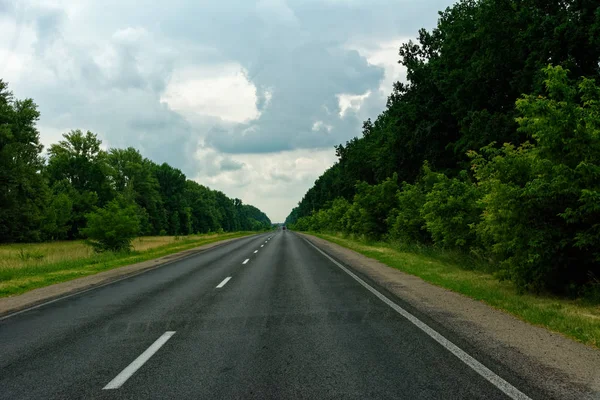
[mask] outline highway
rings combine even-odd
[[[485,354],[469,354],[468,344],[448,335],[432,321],[425,320],[373,285],[360,279],[298,234],[288,231],[276,231],[243,238],[154,270],[3,319],[0,323],[0,399],[152,398],[193,399],[284,399],[291,398],[324,399],[334,398],[355,399],[397,398],[410,399],[478,399],[543,398],[529,384],[488,360]]]

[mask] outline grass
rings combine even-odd
[[[21,294],[30,290],[120,267],[164,256],[221,240],[240,237],[252,234],[254,232],[237,232],[231,233],[200,235],[143,237],[133,240],[133,250],[128,253],[104,253],[98,254],[82,241],[69,241],[42,243],[0,245],[0,297],[4,297]]]
[[[592,347],[600,348],[600,305],[592,304],[581,299],[573,300],[548,295],[518,294],[511,282],[501,282],[490,273],[474,267],[471,261],[466,257],[429,248],[413,248],[385,242],[369,242],[332,234],[310,233],[313,235],[353,250],[366,256],[377,260],[391,267],[419,277],[428,282],[465,295],[474,299],[482,301],[495,308],[509,313],[524,321],[562,334]]]

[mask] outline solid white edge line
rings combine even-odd
[[[224,279],[220,284],[215,287],[217,288],[222,288],[231,278],[232,277],[228,277]]]
[[[249,259],[246,259],[245,262],[244,260],[242,264],[247,264],[249,261]]]
[[[313,247],[364,287],[389,306],[416,326],[433,339],[444,347],[479,374],[503,392],[513,400],[532,400],[530,398],[461,349],[429,326],[379,292],[348,269],[339,263],[308,240],[304,239]]]
[[[257,250],[255,250],[254,253],[255,254],[259,251]]]
[[[148,348],[104,387],[103,390],[110,390],[119,388],[142,366],[172,337],[177,332],[173,331],[167,331],[160,337]]]
[[[264,247],[264,243],[263,245],[262,243],[261,248]]]

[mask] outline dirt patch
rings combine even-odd
[[[152,269],[163,266],[217,246],[236,240],[241,238],[233,238],[207,244],[188,250],[154,259],[109,270],[92,275],[32,290],[20,295],[9,297],[0,298],[0,316],[6,316],[11,314],[67,295],[76,293],[105,284]]]
[[[380,262],[338,245],[310,235],[300,234],[329,254],[359,273],[367,277],[377,284],[441,325],[473,347],[476,353],[480,352],[527,381],[533,383],[554,398],[579,400],[584,399],[600,399],[600,351],[573,341],[559,334],[526,323],[514,317],[468,297],[428,283],[419,278],[392,268]]]

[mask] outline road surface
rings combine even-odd
[[[302,237],[290,231],[278,231],[243,238],[158,269],[0,320],[0,399],[99,398],[111,399],[140,398],[207,399],[330,398],[483,399],[544,398],[533,386],[487,359],[486,354],[470,354],[468,344],[444,332],[444,328],[420,316],[372,284],[358,281],[341,266]]]

